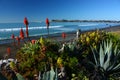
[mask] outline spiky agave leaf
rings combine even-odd
[[[100,70],[102,68],[102,69],[105,69],[102,72],[106,74],[107,73],[107,75],[109,75],[118,72],[120,68],[120,64],[118,60],[120,58],[120,51],[118,51],[118,49],[117,49],[117,45],[115,46],[115,50],[112,50],[113,49],[113,44],[111,40],[110,41],[107,40],[106,42],[104,41],[102,45],[100,45],[99,58],[96,57],[97,55],[95,54],[95,51],[93,50],[93,48],[91,48],[93,52],[94,59],[97,64],[95,65],[93,64],[93,66],[97,66],[97,65],[100,65],[101,68],[100,69],[98,68],[96,68]],[[103,45],[103,46],[102,46]]]
[[[116,46],[114,50],[114,55],[117,55],[117,50],[118,46]]]
[[[94,59],[97,66],[98,64],[98,63],[95,53],[94,49],[90,46],[93,53]]]
[[[50,75],[50,80],[54,80],[55,74],[55,70],[54,72],[53,66],[51,66]]]
[[[112,44],[111,40],[109,44],[107,40],[107,50],[106,48],[107,52],[106,50],[107,59],[104,63],[103,67],[105,71],[110,65],[110,63],[112,52]]]
[[[100,66],[102,67],[104,64],[104,60],[105,54],[102,52],[104,52],[101,44],[100,47],[99,55],[101,56],[99,56],[100,62]]]
[[[107,45],[105,41],[101,44],[104,45],[104,50],[106,51],[104,51],[106,55],[107,49]]]
[[[115,55],[114,53],[114,58],[112,58],[113,62],[112,66],[109,67],[107,71],[115,70],[120,67],[118,63],[117,65],[117,62],[120,56],[120,52],[119,50],[117,54],[117,46],[116,46],[114,51]]]
[[[120,69],[120,63],[114,67],[113,70],[115,70]]]
[[[106,54],[107,56],[107,60],[105,61],[103,66],[102,66],[104,69],[105,70],[110,66],[110,62],[111,58],[110,60],[111,55],[111,52]]]
[[[58,80],[58,72],[56,67],[55,72],[55,80]]]

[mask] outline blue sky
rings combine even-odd
[[[50,20],[55,19],[71,19],[88,20],[120,20],[120,0],[0,0],[0,23],[5,22],[23,22],[24,17],[27,17],[29,21],[44,21],[46,18],[47,16]]]

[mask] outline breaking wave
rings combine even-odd
[[[0,29],[0,32],[9,32],[14,31],[18,31],[22,28],[4,28],[5,29]],[[47,27],[45,26],[39,26],[37,27],[28,27],[29,30],[41,29],[45,29]],[[64,26],[49,26],[49,28],[59,28]],[[25,30],[27,28],[23,28],[21,29]]]

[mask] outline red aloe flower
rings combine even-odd
[[[16,40],[18,41],[18,45],[20,45],[20,39],[17,35]]]
[[[27,25],[29,24],[27,18],[25,16],[24,20],[24,24]]]
[[[24,39],[24,32],[22,28],[21,27],[20,34],[20,38],[23,39]]]
[[[36,40],[32,40],[31,42],[33,43],[31,44],[35,44]]]
[[[49,20],[50,19],[46,18],[46,23],[48,34],[48,38],[49,36]]]
[[[66,33],[63,32],[62,34],[62,38],[65,39],[66,37]]]
[[[12,38],[14,42],[13,41],[13,45],[15,45],[15,37],[13,33],[11,36],[11,38]]]
[[[7,50],[8,55],[10,55],[11,51],[10,47],[8,47]]]
[[[24,21],[25,26],[26,24],[26,37],[29,37],[28,30],[28,23],[29,25],[27,18],[25,16]]]
[[[12,34],[11,37],[13,40],[15,38],[14,34]]]
[[[47,30],[49,27],[49,19],[47,17],[46,20]]]

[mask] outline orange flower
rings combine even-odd
[[[18,45],[20,45],[20,39],[17,35],[16,40],[18,41]]]
[[[15,38],[14,34],[12,34],[11,37],[13,40]]]
[[[7,50],[8,55],[10,55],[11,51],[10,47],[8,47]]]
[[[62,34],[62,38],[65,39],[66,37],[66,33],[63,32]]]
[[[24,33],[22,28],[21,27],[20,34],[20,38],[23,39],[24,39]]]
[[[36,40],[32,40],[31,42],[33,43],[31,44],[35,44]]]

